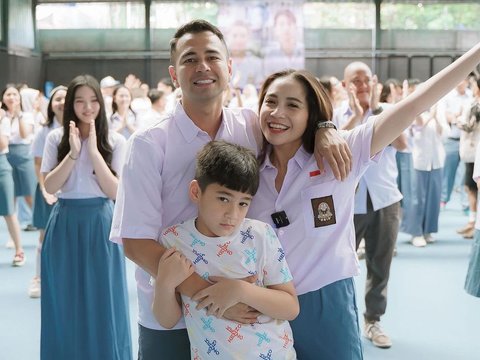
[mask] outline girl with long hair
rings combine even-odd
[[[36,189],[32,221],[33,226],[39,230],[39,241],[36,253],[36,259],[35,276],[31,281],[28,293],[31,298],[39,298],[41,293],[40,282],[40,274],[41,248],[44,237],[46,224],[54,204],[57,200],[56,196],[48,193],[45,189],[44,182],[44,178],[40,170],[46,138],[51,131],[63,125],[63,118],[64,102],[67,89],[65,86],[58,86],[51,91],[47,111],[47,119],[35,136],[32,149],[35,165],[35,170],[38,181]]]
[[[33,196],[35,189],[35,172],[33,158],[31,152],[31,146],[34,135],[34,120],[32,112],[24,112],[22,106],[20,92],[13,84],[8,84],[3,91],[1,96],[2,100],[2,108],[6,113],[6,117],[10,120],[11,135],[9,141],[9,150],[7,154],[7,158],[12,168],[12,173],[14,184],[14,193],[15,199],[19,197],[24,197],[25,201],[31,210],[33,206]]]
[[[110,129],[123,135],[127,140],[138,127],[136,113],[132,109],[131,105],[132,101],[132,95],[129,89],[124,85],[118,85],[113,92],[113,96],[112,107],[113,113],[110,117]]]
[[[81,75],[74,78],[68,86],[64,104],[63,127],[54,130],[48,135],[42,160],[41,171],[45,177],[45,190],[52,195],[58,193],[58,200],[54,206],[47,224],[42,249],[41,271],[42,275],[41,288],[41,359],[94,359],[127,360],[132,358],[124,258],[122,248],[108,240],[112,220],[113,202],[116,197],[118,178],[123,163],[125,139],[115,132],[109,132],[103,98],[97,80],[90,75]]]

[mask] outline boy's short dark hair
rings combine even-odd
[[[205,191],[206,187],[212,183],[216,183],[226,187],[231,190],[255,195],[259,186],[259,170],[258,163],[254,154],[252,151],[244,147],[223,141],[211,141],[198,153],[196,161],[196,167],[195,180],[197,180],[202,191]]]
[[[225,39],[223,34],[217,27],[205,20],[197,19],[189,22],[181,26],[176,32],[173,37],[170,41],[170,61],[172,65],[175,65],[175,58],[176,46],[178,41],[183,35],[188,34],[196,34],[204,32],[210,32],[217,36],[221,41],[223,43],[228,55],[228,50]]]

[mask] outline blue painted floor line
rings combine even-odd
[[[459,205],[454,202],[440,213],[440,232],[434,235],[436,242],[424,248],[415,248],[408,243],[409,237],[404,234],[399,234],[397,246],[398,255],[394,258],[388,292],[388,304],[387,311],[381,322],[384,329],[392,338],[393,346],[389,349],[377,349],[368,340],[364,341],[365,360],[480,360],[480,299],[468,295],[464,292],[463,287],[469,256],[471,241],[463,239],[454,231],[467,222],[467,218],[461,211]],[[40,300],[28,298],[27,290],[35,268],[35,254],[38,232],[21,232],[27,257],[27,263],[22,268],[14,268],[10,266],[14,251],[4,247],[8,237],[4,221],[0,219],[0,360],[34,360],[39,358],[40,312]],[[129,288],[133,348],[136,355],[138,331],[136,323],[137,307],[133,264],[128,260],[127,269]],[[365,267],[364,261],[361,261],[362,273],[356,280],[358,305],[362,328],[363,324]]]

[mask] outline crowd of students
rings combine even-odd
[[[122,85],[110,75],[99,82],[88,74],[75,77],[67,86],[58,86],[50,92],[44,117],[40,92],[7,84],[3,92],[0,131],[0,213],[5,219],[15,247],[13,266],[25,264],[14,200],[22,196],[33,209],[33,225],[40,230],[36,272],[30,288],[30,297],[41,297],[41,359],[132,359],[124,255],[135,262],[139,312],[139,359],[202,359],[215,354],[218,358],[363,359],[363,354],[353,280],[359,271],[357,249],[364,239],[367,266],[366,305],[364,335],[378,347],[389,348],[393,343],[379,324],[387,304],[386,292],[398,228],[412,235],[412,245],[423,246],[434,241],[432,234],[438,231],[438,212],[450,198],[456,169],[441,174],[446,160],[456,152],[443,149],[448,140],[466,144],[459,155],[467,164],[465,179],[471,205],[470,220],[462,234],[472,238],[476,214],[473,196],[479,176],[480,160],[473,166],[477,140],[479,81],[470,81],[472,97],[458,105],[468,90],[461,90],[466,78],[480,61],[479,44],[425,83],[389,81],[381,86],[367,65],[358,61],[346,66],[342,82],[330,77],[319,79],[305,70],[281,70],[265,78],[254,106],[255,87],[248,87],[248,98],[235,86],[229,91],[233,68],[221,31],[206,21],[196,20],[179,27],[171,42],[169,73],[176,92],[166,91],[168,80],[151,90],[130,74]],[[480,298],[480,234],[477,230],[465,290]],[[29,111],[23,100],[33,95]]]

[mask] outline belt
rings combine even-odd
[[[459,141],[461,139],[459,138],[448,137],[449,140]]]

